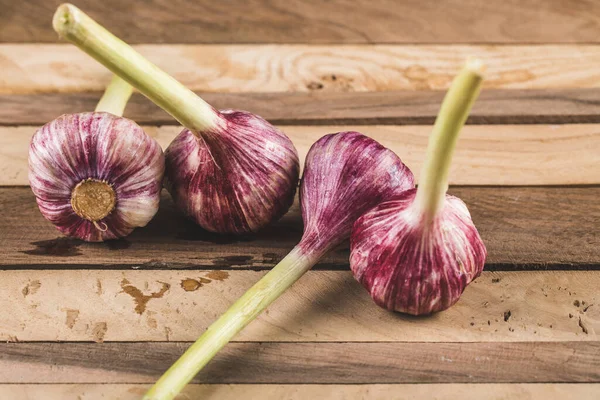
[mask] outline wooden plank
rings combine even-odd
[[[169,197],[165,194],[158,214],[148,226],[137,230],[124,240],[93,244],[64,238],[41,215],[29,188],[2,188],[0,192],[0,203],[5,215],[0,220],[0,246],[3,250],[0,269],[47,268],[106,268],[127,269],[132,268],[155,269],[222,269],[230,267],[256,269],[270,268],[288,252],[301,238],[302,224],[297,205],[278,222],[253,236],[239,237],[218,236],[206,232],[180,215],[175,209]],[[565,268],[584,269],[598,269],[600,265],[600,247],[598,243],[600,220],[600,187],[452,187],[449,192],[465,200],[488,250],[487,269],[494,269]],[[334,269],[347,268],[348,248],[344,245],[324,258],[317,268]]]
[[[193,383],[273,383],[284,384],[327,383],[331,384],[422,383],[600,383],[600,342],[444,343],[294,343],[266,342],[262,343],[229,343],[195,379]],[[151,383],[188,347],[189,343],[5,343],[0,345],[0,383]]]
[[[77,5],[109,27],[126,40],[138,43],[158,42],[165,43],[273,43],[540,43],[552,42],[556,43],[597,42],[600,35],[600,7],[593,1],[566,2],[558,0],[544,0],[510,1],[493,0],[474,4],[458,0],[424,1],[365,0],[348,2],[343,0],[323,2],[316,0],[268,0],[213,2],[206,0],[191,2],[181,1],[169,2],[158,0],[134,3],[111,0],[99,4],[91,0],[80,0]],[[57,38],[50,24],[53,13],[62,0],[32,1],[23,4],[2,0],[0,6],[4,11],[0,17],[0,42],[55,42]]]
[[[560,125],[474,125],[464,127],[450,172],[450,183],[454,185],[567,185],[600,183],[598,168],[600,161],[600,125],[596,124]],[[425,156],[428,139],[431,132],[431,126],[329,126],[288,126],[282,128],[289,136],[298,150],[302,166],[307,152],[312,144],[322,136],[329,133],[350,130],[358,130],[375,139],[398,154],[413,171],[418,179]],[[37,127],[0,127],[0,185],[28,185],[27,173],[28,169],[27,156],[30,139]],[[144,126],[149,135],[154,136],[165,149],[182,128],[175,126],[154,127]]]
[[[330,399],[328,400],[366,399],[413,400],[431,398],[438,400],[462,399],[467,400],[479,400],[483,398],[490,400],[504,400],[514,398],[533,400],[562,399],[573,398],[580,400],[596,400],[600,388],[600,384],[550,384],[543,384],[378,384],[352,385],[321,385],[315,384],[295,385],[273,384],[193,384],[187,386],[176,400],[211,398],[224,400],[253,399],[275,400]],[[0,397],[15,400],[43,399],[48,400],[97,400],[109,398],[115,400],[138,400],[150,386],[142,384],[1,384],[0,389]]]
[[[484,88],[517,89],[600,88],[600,72],[596,67],[600,62],[600,52],[597,45],[509,45],[505,46],[457,45],[425,45],[417,46],[395,45],[138,45],[139,51],[193,90],[211,92],[254,92],[323,91],[348,92],[415,90],[445,90],[466,58],[475,55],[483,59],[487,66]],[[111,74],[104,67],[72,45],[0,44],[0,94],[102,91],[108,82]]]
[[[428,318],[414,318],[388,312],[376,306],[367,293],[354,279],[349,271],[309,271],[305,276],[235,338],[240,341],[331,342],[349,341],[455,342],[576,341],[598,341],[600,332],[600,272],[551,271],[523,272],[486,272],[469,287],[456,305],[447,311]],[[193,341],[265,272],[249,271],[112,271],[98,270],[42,271],[6,271],[2,273],[2,286],[0,290],[0,307],[3,311],[0,323],[0,341]]]
[[[198,93],[207,101],[218,109],[232,108],[246,110],[260,115],[273,123],[283,125],[338,125],[342,124],[365,125],[383,124],[400,125],[433,124],[445,91],[405,91],[344,93],[326,92],[304,93]],[[600,123],[600,89],[549,89],[545,90],[489,89],[482,92],[470,114],[468,124],[535,124]],[[56,93],[0,95],[0,125],[40,125],[63,114],[89,111],[94,109],[102,94],[98,93]],[[174,119],[141,95],[135,94],[128,105],[124,115],[142,124],[178,124]]]

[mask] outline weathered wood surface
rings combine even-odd
[[[299,241],[302,231],[301,217],[297,205],[278,222],[253,236],[243,237],[217,236],[204,231],[196,225],[184,219],[175,208],[167,194],[162,199],[161,209],[147,227],[138,229],[124,240],[93,244],[62,237],[41,215],[29,188],[2,188],[0,192],[0,203],[5,216],[0,221],[0,246],[3,250],[3,256],[0,260],[0,269],[61,268],[174,269],[270,268]],[[597,269],[600,265],[599,229],[600,225],[600,187],[508,187],[500,189],[496,187],[452,187],[449,192],[462,198],[469,207],[475,223],[488,249],[487,269],[554,269],[558,268]],[[348,249],[345,245],[324,258],[317,267],[323,269],[347,269]]]
[[[472,125],[464,128],[450,170],[450,184],[457,185],[575,185],[600,183],[600,124],[566,124],[562,125]],[[282,128],[298,149],[302,168],[306,154],[313,143],[325,134],[348,130],[357,130],[375,139],[398,154],[411,169],[418,180],[432,126],[402,126],[392,125],[380,126],[327,125],[323,126],[286,126]],[[28,185],[27,171],[28,167],[27,159],[29,142],[37,127],[20,126],[16,127],[0,127],[0,185]],[[181,130],[179,126],[144,126],[145,131],[157,140],[164,150]]]
[[[227,345],[193,380],[197,383],[327,383],[331,384],[404,383],[600,383],[600,342],[523,342],[501,343],[418,343],[387,342],[331,343],[238,342]],[[51,343],[0,343],[0,383],[151,383],[190,345],[186,342],[172,343]]]
[[[468,287],[458,303],[447,311],[429,317],[417,318],[391,313],[376,306],[367,293],[354,279],[349,271],[310,271],[236,337],[237,341],[333,342],[380,341],[419,342],[504,342],[527,341],[597,341],[600,333],[600,274],[594,271],[486,272]],[[249,271],[111,271],[100,270],[42,271],[4,271],[1,276],[0,303],[3,317],[0,323],[0,341],[193,341],[265,272]]]
[[[277,384],[189,384],[175,400],[186,400],[208,398],[227,400],[252,399],[275,400],[285,399],[290,400],[321,399],[337,400],[358,399],[397,400],[416,400],[433,397],[437,400],[454,400],[458,398],[465,400],[495,400],[518,399],[537,400],[560,399],[596,400],[600,389],[600,384],[505,384],[381,384],[345,385],[305,384],[301,385]],[[0,384],[0,397],[15,400],[35,400],[39,399],[56,400],[138,400],[150,386],[147,384]]]
[[[137,43],[275,43],[570,43],[578,42],[597,43],[600,36],[600,8],[597,2],[548,0],[466,2],[461,0],[425,1],[403,0],[365,0],[353,1],[337,0],[324,2],[316,0],[238,0],[223,2],[203,0],[191,2],[182,0],[170,1],[161,0],[130,2],[111,0],[100,3],[89,0],[80,0],[76,4],[99,21],[110,26],[113,31],[125,40]],[[0,7],[3,11],[0,15],[0,42],[54,42],[58,39],[50,24],[55,9],[62,0],[16,2],[8,0],[1,0]]]
[[[218,109],[241,109],[255,113],[275,124],[286,125],[359,125],[392,124],[400,125],[433,124],[445,92],[441,91],[404,91],[343,93],[315,91],[311,93],[284,92],[276,93],[216,93],[204,92],[198,94]],[[600,123],[600,89],[550,89],[544,90],[490,89],[482,92],[469,116],[467,124],[541,124]],[[94,109],[102,93],[53,93],[0,95],[0,125],[41,125],[63,114],[89,111]],[[125,116],[141,124],[164,125],[178,124],[174,119],[141,95],[135,94],[127,105]]]
[[[490,253],[484,274],[468,287],[460,301],[451,310],[425,318],[411,318],[379,310],[348,270],[348,244],[329,254],[223,350],[196,379],[185,391],[182,398],[286,398],[451,399],[560,398],[597,399],[600,392],[600,300],[598,296],[600,260],[600,70],[600,6],[597,2],[548,0],[467,2],[463,0],[330,0],[170,1],[125,2],[80,0],[79,6],[181,81],[217,107],[247,109],[283,126],[304,158],[310,144],[323,134],[350,129],[364,132],[396,151],[418,176],[428,136],[446,87],[467,56],[480,56],[488,66],[485,88],[463,133],[450,177],[454,185],[449,191],[465,199]],[[111,74],[73,46],[59,41],[49,22],[59,0],[0,1],[0,187],[0,310],[0,399],[137,399],[213,320],[292,248],[303,233],[297,204],[282,220],[253,237],[221,237],[205,232],[179,215],[166,193],[156,219],[124,240],[92,245],[63,237],[40,215],[27,183],[27,147],[34,128],[61,114],[92,110]],[[174,120],[138,94],[134,96],[125,114],[145,126],[164,148],[180,130]]]
[[[396,45],[140,45],[136,49],[193,90],[211,92],[310,92],[314,91],[353,92],[413,90],[445,90],[467,57],[478,55],[487,65],[484,89],[521,89],[600,88],[600,51],[597,45],[509,45],[505,46],[481,45],[426,45],[418,46]],[[0,49],[0,94],[102,91],[110,79],[110,71],[71,44],[1,44]]]

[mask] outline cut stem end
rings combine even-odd
[[[56,11],[53,17],[52,23],[54,30],[62,36],[66,35],[66,32],[68,28],[70,21],[74,18],[75,14],[78,9],[72,5],[68,3],[64,3],[59,6]]]
[[[465,64],[464,69],[471,72],[472,73],[479,76],[480,79],[483,80],[483,75],[485,72],[487,68],[483,61],[478,58],[470,57],[466,60]]]
[[[131,85],[171,115],[187,128],[195,132],[201,133],[206,130],[221,127],[222,118],[218,112],[194,93],[146,59],[131,47],[113,35],[72,4],[62,4],[56,11],[53,20],[53,27],[59,35],[77,46]]]

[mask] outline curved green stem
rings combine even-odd
[[[214,356],[221,349],[239,332],[252,321],[267,307],[314,265],[322,255],[323,251],[302,251],[297,245],[290,253],[241,297],[218,319],[203,334],[162,376],[142,399],[147,400],[169,400],[174,398]]]
[[[95,110],[97,112],[107,112],[117,116],[122,116],[127,103],[131,96],[133,91],[133,87],[117,76],[114,75],[110,83],[106,89]]]
[[[427,221],[431,221],[443,204],[448,185],[448,172],[460,131],[466,121],[473,104],[478,96],[483,78],[482,75],[484,67],[480,60],[474,59],[468,61],[459,74],[453,81],[444,99],[436,120],[429,140],[426,157],[419,181],[415,203],[420,209],[422,214]]]
[[[170,114],[182,124],[193,132],[198,133],[220,126],[221,120],[219,113],[197,95],[150,62],[128,45],[113,35],[72,4],[64,4],[58,7],[53,19],[53,27],[60,36],[71,42],[94,58],[114,73],[129,83],[152,101]]]

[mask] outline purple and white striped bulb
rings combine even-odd
[[[364,215],[355,223],[351,238],[351,252],[350,265],[355,278],[367,288],[376,304],[390,310],[416,315],[428,314],[449,308],[457,301],[468,284],[482,272],[486,256],[486,250],[464,202],[457,197],[446,195],[443,205],[431,221],[427,221],[415,201],[417,189],[411,189],[395,199],[383,203]]]
[[[349,238],[354,222],[363,214],[383,201],[390,199],[414,187],[414,175],[396,154],[376,141],[357,132],[350,131],[326,135],[312,145],[307,155],[300,191],[300,201],[304,226],[304,231],[302,239],[298,246],[304,254],[317,253],[319,257]]]
[[[158,209],[164,171],[164,155],[158,143],[144,132],[135,122],[117,115],[121,113],[131,93],[131,87],[115,77],[95,112],[63,115],[41,127],[32,138],[29,150],[29,181],[42,215],[55,225],[57,229],[66,235],[91,242],[98,242],[127,236],[137,227],[145,226],[153,217]]]
[[[297,152],[291,140],[282,132],[257,115],[242,111],[222,110],[219,114],[219,123],[216,128],[204,130],[198,135],[186,128],[177,136],[165,151],[166,163],[166,186],[179,209],[203,228],[213,232],[240,234],[256,231],[285,214],[293,202],[299,176],[299,161]]]
[[[461,128],[478,93],[482,79],[482,64],[472,59],[454,81],[443,103],[430,139],[427,156],[418,189],[409,190],[392,199],[381,204],[358,219],[352,229],[350,267],[355,277],[370,293],[376,304],[390,310],[416,315],[428,314],[446,309],[456,303],[467,285],[480,274],[484,266],[486,255],[486,248],[474,225],[467,207],[460,199],[446,194],[448,171],[454,148]]]

